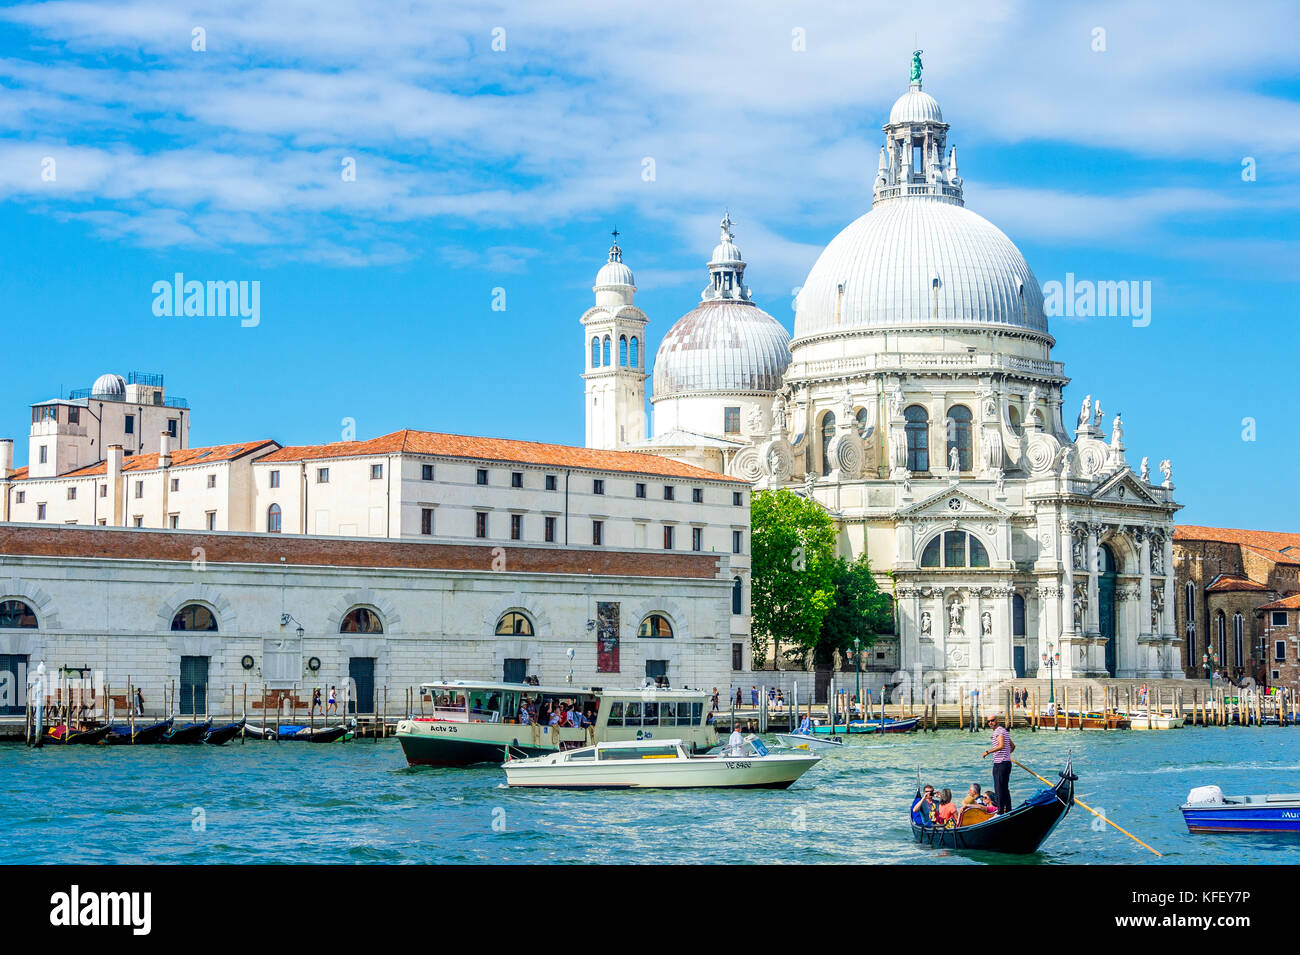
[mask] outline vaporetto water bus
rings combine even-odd
[[[717,731],[708,718],[709,694],[703,690],[650,687],[622,689],[573,686],[553,686],[454,680],[421,684],[419,692],[425,711],[398,723],[396,734],[411,766],[457,767],[489,762],[499,764],[505,759],[538,756],[601,742],[664,738],[681,739],[691,751],[704,751],[718,744]],[[538,713],[543,705],[591,715],[587,727],[541,725],[520,722],[520,707],[526,699]]]

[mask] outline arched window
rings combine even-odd
[[[619,363],[621,367],[628,367],[628,342],[626,336],[621,335],[619,339]]]
[[[1185,629],[1187,656],[1187,666],[1196,667],[1199,663],[1196,657],[1195,622],[1195,587],[1193,581],[1188,581],[1185,586]]]
[[[209,608],[199,604],[188,604],[181,608],[175,615],[171,624],[171,631],[191,631],[214,632],[218,630],[217,620]]]
[[[972,412],[964,406],[956,405],[949,409],[947,420],[947,451],[948,459],[943,463],[948,464],[951,457],[951,449],[957,448],[959,457],[959,470],[964,473],[972,469]]]
[[[1019,593],[1014,593],[1012,600],[1012,630],[1013,636],[1022,637],[1026,635],[1026,608],[1024,596]]]
[[[1108,544],[1102,544],[1098,549],[1098,572],[1104,574],[1113,574],[1117,572],[1117,564],[1113,551]]]
[[[603,339],[602,348],[602,365],[607,366],[611,365],[611,341],[610,336],[606,335]]]
[[[941,556],[943,568],[989,568],[989,559],[986,547],[974,536],[961,531],[946,531],[930,540],[922,551],[921,568],[939,568]]]
[[[738,615],[743,613],[743,582],[740,576],[733,577],[732,598],[732,614]]]
[[[859,435],[865,439],[870,434],[870,430],[868,426],[868,413],[866,409],[862,408],[855,414],[856,427]]]
[[[1216,613],[1215,622],[1215,630],[1218,656],[1220,666],[1227,666],[1226,647],[1226,618],[1224,612],[1221,610]]]
[[[1018,408],[1014,406],[1010,406],[1008,410],[1009,418],[1012,431],[1019,436],[1023,436],[1024,430],[1021,421],[1021,416]]]
[[[630,341],[630,364],[632,368],[640,368],[639,355],[639,342],[637,337],[633,336]]]
[[[924,408],[918,405],[914,405],[907,408],[904,413],[907,454],[907,470],[914,472],[929,472],[928,441],[929,436],[928,414]]]
[[[1246,663],[1246,658],[1244,642],[1244,618],[1240,612],[1235,612],[1233,618],[1234,664],[1239,667],[1244,667]]]
[[[38,619],[28,604],[19,600],[5,600],[0,603],[0,629],[26,629],[38,627]]]
[[[822,420],[821,435],[822,475],[829,475],[832,469],[829,451],[835,432],[836,419],[833,412],[827,411],[823,416]]]
[[[269,506],[267,513],[267,533],[280,533],[282,528],[282,512],[279,505],[274,503]]]
[[[638,638],[673,638],[673,631],[670,622],[662,614],[651,614],[643,620],[638,630]]]
[[[591,341],[591,363],[592,367],[600,367],[600,342],[598,337],[593,337]]]
[[[380,634],[384,633],[383,624],[378,614],[373,610],[363,607],[358,607],[348,612],[342,619],[339,630],[340,633],[353,633]]]
[[[501,636],[513,635],[526,636],[534,635],[533,623],[527,615],[518,611],[509,611],[501,616],[497,623],[495,633]]]

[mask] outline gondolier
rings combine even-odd
[[[1007,729],[1001,725],[998,715],[993,713],[988,719],[988,725],[993,730],[992,747],[982,754],[982,758],[993,754],[993,774],[995,801],[1000,813],[1011,812],[1011,799],[1009,791],[1009,780],[1011,768],[1011,757],[1015,747]]]

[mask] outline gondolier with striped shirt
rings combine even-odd
[[[999,813],[1011,812],[1011,800],[1009,790],[1009,780],[1012,763],[1011,755],[1016,747],[1007,729],[1001,725],[998,714],[988,717],[988,725],[993,730],[992,747],[982,754],[982,758],[993,754],[993,775],[995,800]]]

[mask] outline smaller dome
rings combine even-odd
[[[614,241],[610,249],[607,263],[601,267],[597,274],[593,290],[614,287],[635,287],[633,272],[622,262],[622,252],[617,242],[618,230],[613,231]]]
[[[900,97],[892,106],[887,125],[922,123],[943,123],[943,118],[937,99],[921,90],[919,86],[915,85]]]
[[[98,377],[91,388],[91,397],[111,399],[124,400],[126,392],[126,382],[122,376],[110,373]]]
[[[714,248],[709,264],[735,263],[743,261],[740,251],[731,239],[727,238]]]

